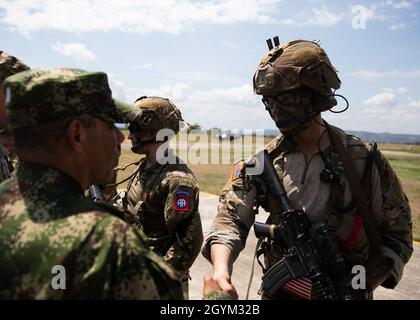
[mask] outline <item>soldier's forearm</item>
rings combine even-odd
[[[230,277],[232,273],[233,265],[233,257],[232,252],[230,248],[222,244],[213,244],[211,247],[211,257],[213,268],[213,274],[226,274]]]

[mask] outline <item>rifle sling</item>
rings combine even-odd
[[[360,179],[353,165],[353,163],[348,152],[345,148],[342,142],[337,135],[331,128],[328,123],[324,121],[333,145],[335,149],[338,153],[343,165],[349,184],[351,190],[355,198],[359,214],[362,216],[367,237],[369,241],[369,250],[370,254],[368,258],[379,257],[383,256],[381,249],[381,241],[374,224],[371,210],[368,208],[367,201],[360,182]]]

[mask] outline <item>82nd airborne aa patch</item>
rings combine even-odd
[[[188,211],[189,209],[189,201],[190,193],[186,191],[177,191],[174,193],[173,202],[173,203],[175,210],[180,211]]]

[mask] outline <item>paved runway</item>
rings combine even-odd
[[[420,244],[414,244],[415,251],[411,259],[405,268],[404,274],[398,286],[393,290],[385,289],[381,287],[374,291],[374,299],[382,300],[386,299],[391,300],[413,299],[420,300]],[[246,247],[235,263],[232,278],[232,282],[236,288],[240,299],[245,299],[247,287],[251,271],[251,267],[256,244],[256,239],[251,228],[248,238]],[[191,269],[191,273],[192,281],[190,281],[190,299],[202,299],[203,279],[204,275],[212,270],[209,262],[200,254]],[[217,196],[204,193],[200,193],[200,212],[203,224],[203,231],[205,236],[210,229],[211,224],[216,214],[218,198]],[[257,293],[260,285],[261,274],[261,267],[255,262],[255,270],[250,292],[249,299],[253,300],[261,298]],[[264,222],[267,216],[266,212],[262,212],[257,215],[256,220]]]

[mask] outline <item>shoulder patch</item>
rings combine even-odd
[[[161,182],[163,186],[168,185],[172,186],[175,188],[180,187],[184,187],[193,188],[197,186],[197,182],[193,174],[188,172],[177,171],[173,171],[171,172],[166,172],[163,176],[162,182]]]
[[[235,164],[231,173],[231,179],[232,181],[239,177],[244,167],[245,163],[245,161],[241,160]]]
[[[182,190],[179,190],[174,193],[173,202],[174,209],[177,211],[189,211],[189,205],[190,205],[189,201],[191,194],[190,192]]]

